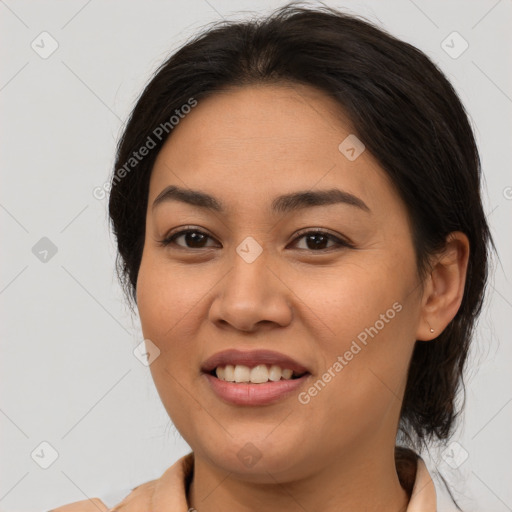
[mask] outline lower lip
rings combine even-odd
[[[209,374],[204,374],[215,394],[224,401],[234,405],[255,406],[272,404],[289,396],[298,390],[305,382],[309,374],[306,374],[298,379],[283,380],[258,384],[244,383],[234,383],[221,380]]]

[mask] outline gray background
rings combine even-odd
[[[155,390],[148,370],[132,353],[142,339],[139,323],[128,311],[113,273],[114,243],[107,226],[106,201],[94,198],[93,189],[107,181],[121,127],[150,73],[170,53],[210,21],[241,16],[240,11],[265,12],[285,2],[275,1],[192,0],[187,2],[143,1],[50,1],[0,0],[1,68],[0,88],[2,185],[0,195],[2,262],[0,277],[1,334],[0,459],[0,511],[45,510],[58,505],[139,484],[157,477],[188,448],[168,419]],[[467,405],[465,419],[448,450],[433,450],[431,462],[445,473],[466,511],[487,510],[497,512],[512,510],[512,489],[510,482],[512,398],[510,324],[512,309],[510,220],[512,211],[511,140],[512,109],[511,50],[512,1],[442,1],[398,0],[394,1],[326,2],[365,16],[423,50],[445,72],[458,91],[472,118],[480,147],[485,178],[484,201],[502,262],[495,263],[487,301],[478,326],[467,382]],[[444,50],[459,53],[464,41],[448,36],[456,30],[470,46],[456,59]],[[51,50],[52,38],[39,35],[46,30],[59,45],[53,54],[43,59],[39,53]],[[59,455],[47,470],[39,466],[50,461],[52,451],[40,443],[46,440]]]

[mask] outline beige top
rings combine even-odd
[[[164,472],[160,478],[143,484],[134,489],[119,503],[110,509],[98,498],[78,502],[55,509],[49,512],[118,512],[146,512],[150,511],[185,512],[190,510],[187,500],[186,491],[192,475],[194,462],[193,453],[189,453],[178,460]],[[407,512],[447,512],[451,509],[438,509],[436,503],[437,499],[435,485],[421,457],[418,462],[416,478]]]

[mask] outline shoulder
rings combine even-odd
[[[98,498],[92,498],[86,500],[75,502],[55,508],[48,512],[99,512],[97,511],[105,512],[109,510],[107,506]]]
[[[151,500],[156,484],[158,480],[152,480],[136,487],[120,502],[116,504],[113,510],[127,512],[146,512],[146,508],[151,505]],[[72,503],[50,510],[49,512],[106,512],[113,509],[109,507],[100,499],[96,498],[89,499]]]
[[[99,497],[72,503],[53,509],[49,512],[135,512],[146,512],[155,508],[154,504],[161,506],[155,507],[160,510],[188,510],[186,495],[187,487],[193,473],[194,461],[193,451],[178,460],[164,472],[161,477],[142,484],[132,489],[122,501],[115,503],[116,498],[109,498],[105,496],[103,502]],[[110,506],[105,505],[105,500]]]

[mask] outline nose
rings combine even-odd
[[[291,322],[293,315],[291,304],[292,293],[271,263],[263,253],[254,262],[248,263],[237,254],[234,256],[232,269],[219,284],[216,294],[210,306],[209,319],[219,327],[224,329],[229,328],[247,332],[278,327],[285,327]]]

